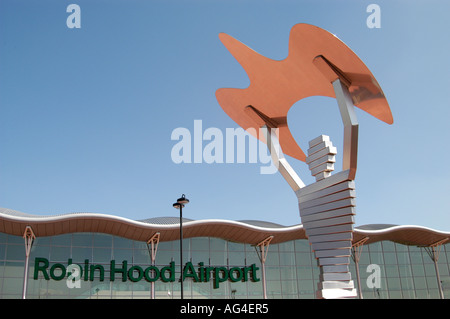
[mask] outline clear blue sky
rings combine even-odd
[[[84,212],[108,213],[133,219],[178,215],[171,204],[184,192],[191,202],[184,211],[185,217],[196,219],[216,218],[236,220],[256,219],[291,225],[300,223],[296,196],[280,175],[260,175],[260,163],[250,164],[174,164],[171,158],[171,149],[178,142],[171,140],[172,131],[181,126],[193,131],[194,120],[202,120],[203,128],[213,127],[222,130],[238,127],[222,110],[215,98],[215,91],[222,87],[245,88],[250,84],[245,72],[220,42],[218,34],[224,31],[272,60],[287,57],[289,31],[296,23],[310,23],[334,33],[362,59],[376,77],[389,101],[395,122],[391,127],[358,110],[360,127],[356,225],[380,223],[421,225],[450,232],[449,180],[450,86],[449,1],[356,1],[220,0],[189,1],[123,0],[119,1],[45,0],[38,1],[0,0],[0,206],[38,215]],[[320,134],[329,134],[338,150],[342,143],[342,126],[335,99],[317,97],[296,103],[291,109],[288,119],[292,132],[302,148],[306,149],[306,142]],[[381,9],[381,29],[371,29],[366,26],[367,5],[377,3]],[[68,29],[66,7],[73,2],[81,7],[81,29]],[[287,158],[306,183],[312,182],[305,163]]]

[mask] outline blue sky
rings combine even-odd
[[[378,223],[420,225],[450,232],[449,173],[446,161],[450,156],[447,140],[450,136],[449,59],[450,1],[347,1],[231,0],[185,1],[130,0],[86,1],[44,0],[38,1],[0,0],[0,206],[39,215],[79,212],[107,213],[138,220],[158,216],[177,216],[172,204],[184,192],[191,202],[184,211],[185,217],[195,219],[218,218],[236,220],[256,219],[291,225],[300,223],[296,196],[280,174],[260,175],[260,163],[174,164],[170,152],[177,142],[170,139],[175,128],[185,127],[193,132],[194,120],[201,120],[204,130],[210,127],[224,130],[238,127],[222,110],[215,97],[215,91],[222,87],[245,88],[250,84],[245,72],[220,42],[218,33],[226,32],[268,58],[282,59],[287,56],[289,31],[296,23],[310,23],[334,33],[362,59],[378,80],[390,104],[394,119],[394,125],[388,125],[358,110],[360,128],[358,170],[356,179],[357,203],[356,225]],[[334,144],[341,150],[342,127],[335,99],[313,97],[296,103],[289,112],[288,123],[300,146],[306,150],[307,141],[321,134],[329,134]],[[371,29],[366,26],[367,6],[373,2],[381,7],[381,29]],[[81,29],[68,29],[66,7],[73,2],[81,7]],[[307,184],[313,181],[305,164],[288,157],[291,164]]]

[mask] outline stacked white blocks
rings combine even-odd
[[[313,250],[320,269],[320,280],[317,294],[317,298],[338,298],[355,297],[356,293],[349,269],[355,209],[355,188],[354,181],[348,180],[346,172],[340,172],[331,176],[331,172],[334,168],[336,148],[332,146],[328,136],[322,135],[310,142],[307,161],[312,174],[316,179],[316,183],[307,186],[297,191],[301,218],[305,231]]]
[[[322,135],[309,142],[308,157],[307,155],[306,161],[312,174],[316,179],[318,181],[330,176],[332,171],[334,170],[335,156],[337,152],[336,148],[332,144],[328,136]]]

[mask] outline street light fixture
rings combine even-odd
[[[183,299],[183,269],[182,265],[183,259],[183,250],[182,243],[183,239],[182,222],[182,209],[189,201],[185,196],[185,194],[182,194],[181,198],[178,198],[176,203],[173,204],[173,207],[180,210],[180,262],[181,282],[181,299]]]

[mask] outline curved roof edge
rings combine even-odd
[[[37,237],[51,236],[75,232],[94,232],[105,233],[140,241],[147,241],[156,233],[160,233],[160,241],[179,240],[179,218],[165,217],[153,218],[137,221],[122,217],[107,214],[91,213],[75,213],[47,216],[28,214],[5,208],[0,208],[0,232],[23,237],[26,227],[30,226]],[[292,240],[307,238],[302,225],[284,226],[269,222],[259,221],[236,221],[217,219],[195,220],[183,219],[183,238],[198,237],[217,237],[232,241],[256,245],[268,237],[273,236],[271,243],[280,243]],[[444,232],[421,226],[409,225],[400,226],[394,225],[374,224],[354,228],[353,243],[363,240],[368,243],[386,240],[408,245],[429,246],[437,243],[448,242],[450,238],[450,232]]]

